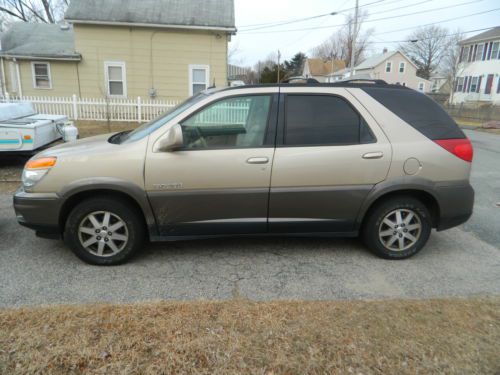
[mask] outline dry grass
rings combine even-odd
[[[244,301],[181,303],[157,303],[115,306],[101,305],[74,307],[47,307],[0,311],[0,373],[7,374],[237,374],[497,374],[500,370],[500,298],[491,299],[447,300],[300,302],[281,302],[259,303]]]

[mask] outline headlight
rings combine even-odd
[[[32,187],[41,180],[56,163],[57,158],[53,157],[35,159],[28,161],[23,172],[22,177],[22,182],[24,187],[28,188]]]

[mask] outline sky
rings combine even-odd
[[[237,35],[232,37],[230,48],[233,52],[230,62],[243,66],[252,66],[279,49],[284,59],[288,59],[300,51],[308,54],[312,49],[340,29],[338,25],[345,23],[345,14],[353,11],[355,0],[235,0],[236,25],[238,29]],[[368,17],[361,30],[373,29],[372,45],[369,54],[381,53],[384,47],[396,49],[400,41],[404,41],[412,31],[423,25],[435,23],[450,30],[450,34],[458,30],[471,32],[464,34],[469,37],[482,32],[476,30],[500,25],[500,0],[359,0],[360,9],[368,12]],[[295,22],[273,27],[266,27],[273,23],[284,22],[327,14],[338,11],[338,14],[315,18],[300,22]]]

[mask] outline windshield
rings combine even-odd
[[[188,99],[177,106],[168,111],[161,116],[151,121],[140,126],[136,129],[130,132],[123,133],[119,135],[119,140],[115,140],[116,143],[126,143],[135,141],[141,139],[150,134],[161,127],[190,107],[194,105],[200,101],[208,97],[212,92],[204,91]]]

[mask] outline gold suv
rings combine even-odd
[[[414,255],[425,245],[433,228],[442,230],[464,223],[472,213],[474,195],[469,179],[473,151],[469,140],[442,108],[423,94],[407,88],[378,82],[363,83],[303,84],[252,86],[206,91],[191,98],[163,116],[132,131],[94,137],[48,149],[32,158],[25,167],[22,186],[14,195],[14,205],[19,223],[36,230],[38,235],[49,238],[62,236],[78,257],[91,264],[110,265],[124,262],[141,247],[144,240],[164,241],[225,236],[285,235],[296,236],[362,236],[368,248],[384,258],[401,259]]]

